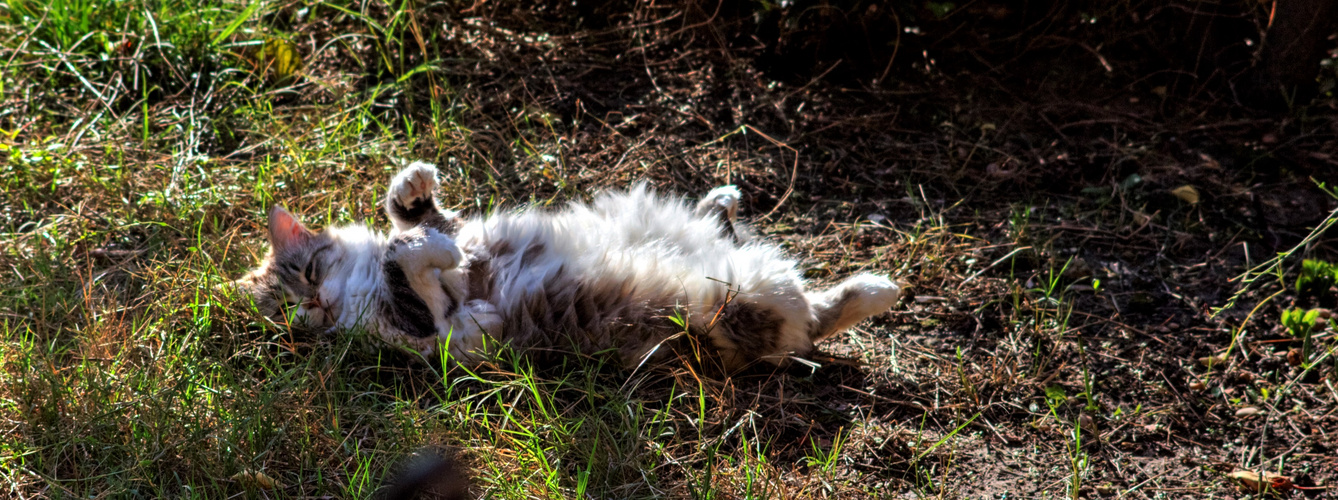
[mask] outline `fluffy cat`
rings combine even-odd
[[[312,231],[277,205],[269,214],[269,252],[259,266],[238,281],[264,314],[329,328],[361,325],[394,344],[428,356],[446,351],[454,362],[474,366],[505,344],[529,355],[576,352],[588,355],[610,355],[628,369],[664,356],[677,346],[696,345],[730,371],[760,360],[776,364],[812,352],[814,344],[873,315],[888,311],[900,297],[900,286],[882,275],[857,275],[825,291],[808,292],[794,262],[772,243],[754,239],[735,221],[740,195],[732,185],[715,188],[694,206],[677,197],[662,196],[644,185],[598,195],[589,203],[572,203],[555,212],[533,208],[496,212],[483,217],[464,217],[438,206],[436,168],[416,162],[394,176],[384,205],[394,228],[386,236],[358,224]]]

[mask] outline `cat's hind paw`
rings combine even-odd
[[[855,315],[870,316],[885,312],[892,308],[900,298],[902,285],[886,277],[872,274],[860,274],[849,279],[840,286],[854,292],[852,296],[854,299],[848,307],[853,307]]]
[[[815,343],[837,332],[845,330],[869,317],[886,312],[894,306],[900,298],[903,285],[886,277],[872,274],[862,274],[847,279],[831,289],[821,292],[809,294],[809,299],[817,320],[810,330],[810,339]]]
[[[735,185],[725,185],[713,189],[700,200],[696,208],[698,216],[705,216],[711,213],[721,213],[726,220],[733,220],[736,215],[742,195],[740,190]]]

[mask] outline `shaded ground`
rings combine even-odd
[[[1285,114],[1263,114],[1232,104],[1222,87],[1193,87],[1141,73],[1137,51],[1156,40],[1126,38],[1102,49],[1035,36],[1037,47],[1005,57],[1007,47],[971,44],[968,35],[928,39],[947,24],[896,18],[905,51],[868,50],[868,57],[818,43],[848,38],[810,35],[802,21],[769,36],[766,17],[709,5],[612,7],[484,4],[421,6],[396,37],[378,36],[350,13],[295,5],[267,9],[266,27],[288,34],[306,62],[300,76],[281,82],[261,68],[239,86],[188,85],[145,102],[182,112],[154,115],[156,129],[191,128],[157,145],[123,152],[134,162],[170,164],[172,155],[194,155],[198,167],[242,184],[265,178],[229,170],[298,160],[292,149],[320,144],[330,126],[304,128],[303,120],[348,102],[368,102],[367,111],[348,118],[378,123],[332,159],[311,164],[311,179],[288,173],[275,188],[208,206],[214,251],[242,255],[259,232],[227,229],[234,220],[254,221],[271,199],[339,220],[374,216],[380,162],[401,154],[435,162],[449,173],[450,201],[465,209],[583,197],[593,189],[645,179],[676,192],[701,193],[720,183],[738,184],[755,225],[804,257],[808,276],[823,283],[865,268],[890,272],[907,282],[915,296],[894,312],[824,346],[837,357],[815,371],[763,372],[707,383],[678,368],[649,374],[633,399],[671,418],[684,438],[656,452],[651,481],[643,473],[645,450],[613,452],[600,476],[628,495],[699,496],[718,480],[721,497],[743,497],[742,470],[762,461],[775,496],[997,498],[1083,497],[1232,498],[1242,496],[1226,474],[1241,469],[1278,471],[1303,486],[1333,487],[1338,480],[1338,372],[1331,329],[1319,334],[1314,366],[1306,369],[1287,358],[1300,345],[1278,322],[1284,308],[1335,305],[1296,297],[1292,285],[1301,258],[1337,259],[1331,231],[1303,241],[1338,205],[1318,184],[1338,181],[1338,116],[1332,96]],[[54,184],[50,192],[6,199],[7,232],[77,211],[82,188]],[[71,253],[103,252],[90,268],[101,272],[144,257],[114,257],[151,239],[128,232]],[[702,423],[674,405],[680,384],[695,379],[717,404]],[[749,445],[721,438],[736,433],[767,441],[762,452],[706,469],[733,479],[700,476],[703,450],[737,457]],[[20,119],[51,102],[9,102],[5,127],[32,136],[51,123]],[[885,42],[890,35],[868,25],[890,21],[875,9],[837,28],[866,30],[854,41]],[[1274,277],[1232,280],[1254,265],[1291,250]],[[387,377],[432,386],[433,376],[405,361]],[[178,226],[188,216],[143,205],[141,218]],[[262,94],[281,121],[260,121],[244,103]],[[590,394],[557,385],[556,403],[575,407]],[[303,130],[298,147],[276,141],[286,125]],[[447,398],[415,386],[405,393],[435,401]],[[364,16],[385,21],[395,14],[370,5]],[[1333,498],[1331,490],[1288,492],[1290,496]],[[224,271],[233,276],[250,262],[233,257]],[[193,110],[210,118],[202,127],[184,117]],[[624,385],[624,376],[603,374],[599,383]],[[564,466],[563,480],[578,476],[580,466]],[[256,67],[275,63],[256,51]]]
[[[476,41],[458,47],[466,89],[480,91],[476,118],[513,143],[538,135],[573,184],[595,187],[643,176],[691,193],[725,181],[742,185],[757,217],[813,264],[813,277],[840,276],[867,266],[896,268],[920,297],[890,319],[828,348],[867,363],[854,385],[830,382],[816,388],[817,409],[848,415],[856,430],[844,457],[853,473],[907,482],[952,496],[1014,497],[1064,491],[1074,476],[1083,478],[1081,493],[1112,492],[1135,497],[1233,495],[1224,473],[1264,463],[1309,485],[1333,483],[1337,398],[1332,361],[1305,374],[1284,359],[1292,343],[1275,319],[1291,300],[1285,292],[1245,323],[1245,313],[1280,286],[1261,283],[1219,317],[1211,314],[1242,287],[1231,278],[1296,244],[1336,206],[1314,182],[1334,182],[1336,126],[1332,100],[1320,102],[1303,117],[1272,118],[1201,95],[1167,95],[1163,86],[1093,80],[1097,59],[1060,50],[1019,61],[999,74],[944,71],[930,59],[907,53],[917,74],[881,87],[809,73],[777,76],[764,70],[764,48],[729,38],[719,26],[694,27],[681,12],[645,8],[604,32],[576,31],[534,42],[547,32],[519,14],[457,20],[446,29],[455,39]],[[552,112],[558,125],[540,132],[507,124],[519,106]],[[546,191],[545,168],[511,156],[524,194]],[[911,464],[928,445],[975,415],[949,448],[934,449],[935,464]],[[1322,234],[1285,264],[1291,270],[1303,255],[1331,259],[1330,238]],[[1229,350],[1227,366],[1209,370],[1196,360]],[[1072,432],[1079,420],[1092,423],[1080,445]],[[1175,196],[1181,186],[1191,186],[1198,200]],[[907,441],[901,432],[938,429]],[[1261,407],[1259,415],[1237,415],[1242,407]],[[785,427],[782,414],[769,425]]]

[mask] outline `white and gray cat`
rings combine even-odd
[[[812,352],[814,344],[869,317],[889,310],[898,300],[901,286],[885,277],[862,273],[824,291],[808,292],[794,261],[773,243],[752,238],[735,220],[740,194],[732,185],[715,188],[694,206],[677,197],[661,196],[645,185],[597,195],[591,203],[572,203],[557,211],[528,208],[468,218],[441,208],[436,200],[437,171],[431,164],[413,163],[394,176],[384,205],[394,226],[388,237],[358,224],[312,231],[277,205],[269,214],[270,251],[258,267],[238,281],[264,314],[328,328],[362,326],[394,344],[428,356],[447,351],[454,362],[473,366],[507,344],[521,352],[611,355],[628,369],[663,357],[676,345],[698,345],[730,371],[760,360],[778,364]]]

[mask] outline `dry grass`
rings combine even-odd
[[[836,17],[824,10],[777,36],[815,64],[805,69],[744,34],[786,12],[694,4],[659,6],[261,2],[11,2],[0,7],[0,476],[13,497],[369,497],[410,451],[429,444],[459,447],[477,475],[477,491],[489,497],[896,498],[1234,498],[1242,495],[1227,474],[1236,468],[1279,472],[1306,486],[1330,487],[1338,477],[1338,365],[1332,328],[1316,332],[1312,357],[1293,365],[1288,352],[1303,345],[1278,323],[1284,309],[1336,305],[1296,294],[1292,286],[1301,258],[1338,259],[1324,223],[1335,202],[1309,179],[1334,183],[1338,127],[1331,97],[1279,118],[1224,105],[1210,91],[1178,93],[1140,79],[1142,67],[1126,57],[1149,40],[1111,27],[1076,36],[1113,36],[1111,46],[1028,31],[975,49],[952,35],[965,14],[936,21],[891,9],[869,10],[867,19],[896,21],[913,50],[834,64],[815,27]],[[446,373],[405,358],[358,334],[304,335],[266,325],[215,285],[240,274],[263,248],[258,224],[269,204],[280,203],[322,225],[361,220],[385,227],[376,203],[401,159],[432,160],[442,168],[447,202],[467,211],[520,203],[551,204],[640,179],[689,195],[723,183],[739,184],[758,227],[802,257],[808,277],[824,283],[865,269],[909,280],[916,296],[892,313],[828,343],[821,368],[704,377],[683,363],[630,374],[580,361],[548,368],[504,358],[476,373]],[[1280,252],[1290,252],[1246,289],[1229,279]],[[1035,71],[1078,54],[1118,68]],[[1188,184],[1201,196],[1194,204],[1172,192]],[[1329,490],[1292,494],[1330,499]],[[926,39],[910,40],[917,19]]]

